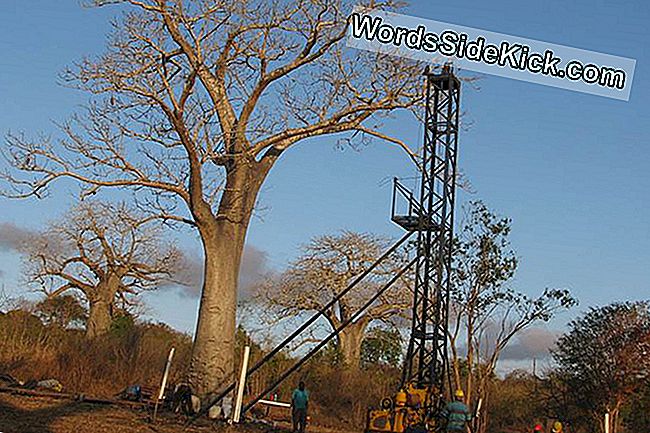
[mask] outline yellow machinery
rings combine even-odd
[[[384,398],[381,402],[381,409],[369,409],[367,421],[366,432],[371,433],[387,432],[402,433],[408,431],[416,432],[421,431],[434,431],[435,427],[435,419],[429,418],[427,414],[429,408],[435,405],[434,398],[435,393],[431,393],[428,389],[417,388],[412,385],[408,385],[405,389],[399,391],[394,398]]]

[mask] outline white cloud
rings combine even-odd
[[[239,298],[246,298],[250,296],[255,285],[270,272],[267,253],[251,245],[246,245],[244,249],[239,276]],[[203,258],[201,254],[190,255],[186,254],[183,260],[180,273],[175,277],[179,280],[186,282],[186,285],[180,287],[182,295],[192,297],[200,297],[203,278]]]
[[[558,331],[551,331],[544,327],[532,327],[521,332],[522,333],[503,350],[501,357],[502,360],[509,360],[513,361],[530,360],[534,358],[539,359],[544,359],[550,355],[550,350],[555,344],[559,335]]]

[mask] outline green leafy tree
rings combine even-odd
[[[398,330],[394,329],[386,329],[377,327],[370,330],[363,341],[361,349],[361,362],[363,367],[368,368],[379,365],[385,365],[395,367],[399,365],[403,353],[402,337]]]
[[[560,338],[552,355],[558,365],[556,374],[566,389],[567,404],[572,405],[591,416],[590,429],[604,431],[603,418],[605,413],[609,413],[611,421],[610,432],[615,433],[621,430],[622,420],[620,415],[624,405],[647,386],[650,375],[650,307],[648,302],[624,302],[591,309],[581,317],[571,322],[569,332]]]
[[[116,337],[120,338],[124,338],[133,332],[136,326],[136,321],[134,316],[127,311],[123,309],[119,309],[114,311],[112,315],[110,324],[109,329],[110,334]]]
[[[526,371],[516,370],[511,372],[502,378],[496,377],[490,382],[491,398],[488,405],[483,409],[489,413],[490,421],[490,431],[500,432],[529,431],[532,421],[541,419],[543,414],[541,410],[541,400],[538,396],[538,385],[536,377]]]
[[[35,314],[47,325],[56,326],[62,329],[66,329],[72,326],[78,327],[84,326],[87,319],[87,311],[82,304],[78,297],[69,294],[65,294],[54,297],[49,297],[39,302],[35,306]]]
[[[650,407],[650,383],[646,382],[643,386],[642,390],[632,397],[631,402],[624,409],[622,418],[626,431],[635,432],[650,432],[650,418],[648,415],[648,410]]]

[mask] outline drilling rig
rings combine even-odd
[[[438,431],[442,428],[441,412],[444,406],[445,394],[445,383],[449,383],[447,344],[448,313],[454,214],[460,94],[460,82],[449,65],[435,74],[425,69],[426,85],[426,103],[424,125],[424,141],[421,152],[419,194],[413,194],[395,178],[393,190],[392,220],[408,232],[416,235],[415,279],[410,336],[402,373],[400,389],[395,396],[383,399],[380,408],[368,412],[366,432],[415,432]],[[398,212],[395,205],[401,200],[407,204],[405,213]]]

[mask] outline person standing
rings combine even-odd
[[[305,382],[300,381],[297,389],[293,391],[291,403],[292,407],[293,432],[304,433],[306,426],[309,397],[309,393],[305,388]]]
[[[443,415],[447,421],[446,431],[455,433],[460,432],[466,432],[467,430],[466,424],[471,420],[471,415],[468,407],[463,401],[464,397],[464,393],[462,389],[458,389],[455,393],[455,401],[449,402],[443,411]]]

